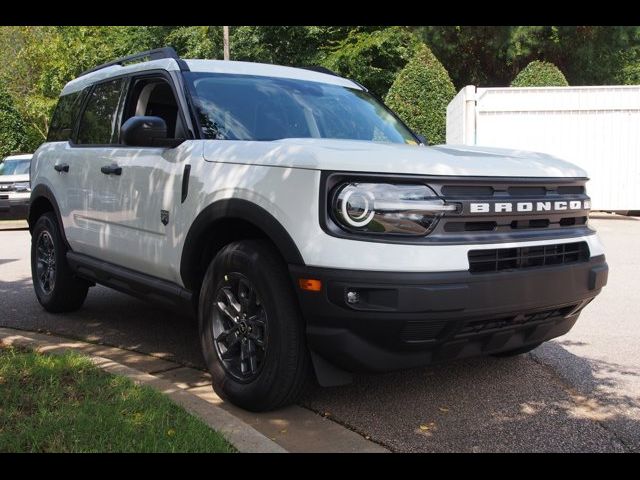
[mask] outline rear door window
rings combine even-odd
[[[118,135],[117,128],[117,116],[124,80],[123,78],[119,78],[96,85],[90,94],[80,122],[76,143],[88,145],[100,145],[116,143],[115,141]]]
[[[52,118],[47,137],[47,142],[67,141],[71,138],[73,131],[82,102],[82,100],[86,94],[86,90],[71,93],[60,97]]]

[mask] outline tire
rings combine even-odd
[[[31,265],[33,285],[37,299],[46,311],[53,313],[71,312],[80,308],[83,304],[87,295],[90,284],[86,281],[75,276],[68,265],[66,258],[67,249],[63,240],[56,217],[51,211],[39,217],[33,229],[31,244]]]
[[[542,342],[534,344],[525,346],[516,349],[499,352],[490,355],[499,358],[506,358],[515,356],[530,352],[531,351],[540,346]]]
[[[199,299],[198,318],[203,355],[212,377],[213,388],[220,397],[249,411],[268,411],[294,403],[302,391],[309,376],[310,364],[303,322],[286,266],[273,246],[262,240],[244,240],[229,244],[219,252],[209,266],[204,278]]]

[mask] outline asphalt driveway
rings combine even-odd
[[[640,219],[598,214],[590,221],[599,231],[606,247],[610,271],[609,284],[599,298],[587,307],[574,329],[567,335],[540,347],[530,354],[510,359],[479,358],[414,370],[381,375],[357,376],[353,385],[327,389],[313,388],[303,397],[302,404],[396,451],[411,452],[469,451],[566,452],[577,451],[640,452],[640,324],[636,288],[640,280],[640,249],[636,248],[640,232]],[[28,259],[30,238],[27,230],[0,230],[0,326],[48,332],[148,353],[202,368],[195,324],[190,319],[102,287],[92,288],[84,307],[80,311],[62,316],[48,314],[41,309],[33,294]]]

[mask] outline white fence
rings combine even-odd
[[[509,88],[478,88],[467,85],[449,104],[447,110],[447,144],[460,144],[498,147],[545,152],[579,165],[587,171],[591,180],[588,184],[588,192],[592,199],[593,208],[599,210],[640,210],[640,86]]]

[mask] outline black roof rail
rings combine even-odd
[[[142,52],[119,58],[114,60],[97,66],[83,72],[79,75],[82,76],[115,65],[123,65],[126,63],[132,62],[139,60],[148,59],[145,61],[168,58],[172,58],[177,61],[181,71],[189,71],[187,64],[179,56],[173,47],[164,47]]]

